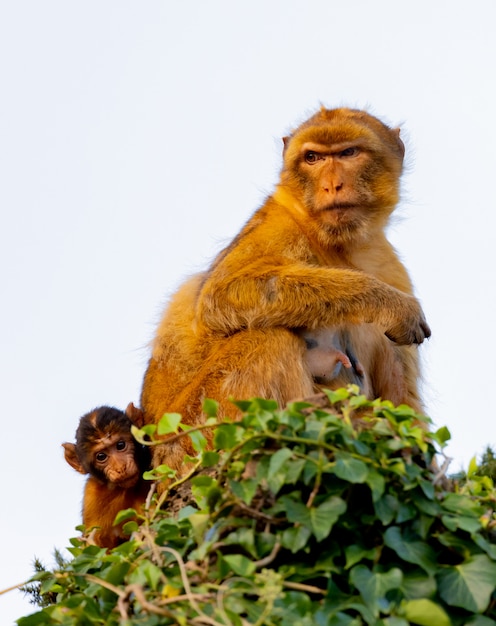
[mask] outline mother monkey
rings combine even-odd
[[[368,378],[369,394],[419,409],[417,345],[431,335],[407,272],[385,235],[385,226],[398,201],[404,151],[398,128],[393,130],[366,112],[342,108],[330,110],[323,108],[284,139],[284,160],[280,181],[275,191],[204,273],[187,280],[172,299],[159,326],[144,381],[141,403],[148,422],[158,421],[164,412],[180,412],[186,424],[202,423],[201,404],[206,397],[219,400],[221,415],[236,416],[237,409],[229,402],[229,397],[240,399],[257,397],[274,398],[282,405],[292,399],[311,395],[316,388],[306,358],[306,343],[328,337],[329,344],[340,345],[342,337],[352,346]],[[187,439],[155,447],[153,466],[163,463],[179,468],[185,451],[191,452]]]

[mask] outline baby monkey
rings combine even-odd
[[[131,434],[131,425],[141,427],[145,421],[142,411],[130,403],[125,412],[109,406],[101,406],[82,416],[76,433],[76,443],[63,443],[65,460],[78,472],[90,475],[85,486],[82,511],[83,523],[88,530],[94,527],[98,527],[92,535],[93,540],[99,547],[112,548],[128,539],[122,528],[122,524],[114,526],[113,523],[118,512],[124,509],[133,508],[139,511],[144,503],[150,486],[142,477],[143,472],[150,468],[150,453],[148,448],[138,443]]]
[[[357,385],[362,393],[367,396],[371,396],[371,388],[369,378],[362,365],[358,360],[353,349],[350,336],[345,328],[337,328],[333,330],[324,328],[311,331],[307,330],[297,333],[304,339],[306,347],[305,361],[315,384],[334,389],[351,384]]]

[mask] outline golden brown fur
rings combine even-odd
[[[417,386],[418,366],[416,345],[430,334],[418,301],[413,297],[409,276],[383,231],[398,201],[404,149],[397,130],[392,130],[365,112],[347,109],[321,110],[285,139],[284,163],[278,187],[225,250],[220,253],[206,273],[193,277],[179,289],[159,326],[143,387],[141,404],[147,421],[157,421],[164,412],[179,411],[187,424],[202,422],[201,405],[206,396],[219,400],[221,415],[237,415],[228,397],[243,399],[257,396],[276,399],[281,405],[294,398],[309,396],[315,389],[307,359],[304,334],[346,332],[367,378],[368,394],[421,408]],[[165,443],[154,450],[153,466],[164,462],[178,468],[187,443],[183,441],[170,445]]]

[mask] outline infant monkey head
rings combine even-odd
[[[103,484],[114,485],[124,489],[134,487],[140,479],[142,472],[148,469],[150,461],[149,450],[136,442],[131,433],[131,428],[133,424],[139,427],[143,425],[143,413],[130,402],[125,412],[113,407],[103,406],[93,410],[82,417],[76,432],[76,443],[63,443],[64,455],[67,462],[80,473],[89,474]]]

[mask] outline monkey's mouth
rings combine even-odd
[[[323,207],[322,211],[327,212],[337,212],[335,213],[346,212],[359,208],[355,204],[351,203],[334,203],[327,206]]]
[[[323,220],[327,222],[337,222],[353,220],[357,218],[360,209],[356,204],[348,203],[340,203],[338,204],[334,203],[322,207],[319,212]]]

